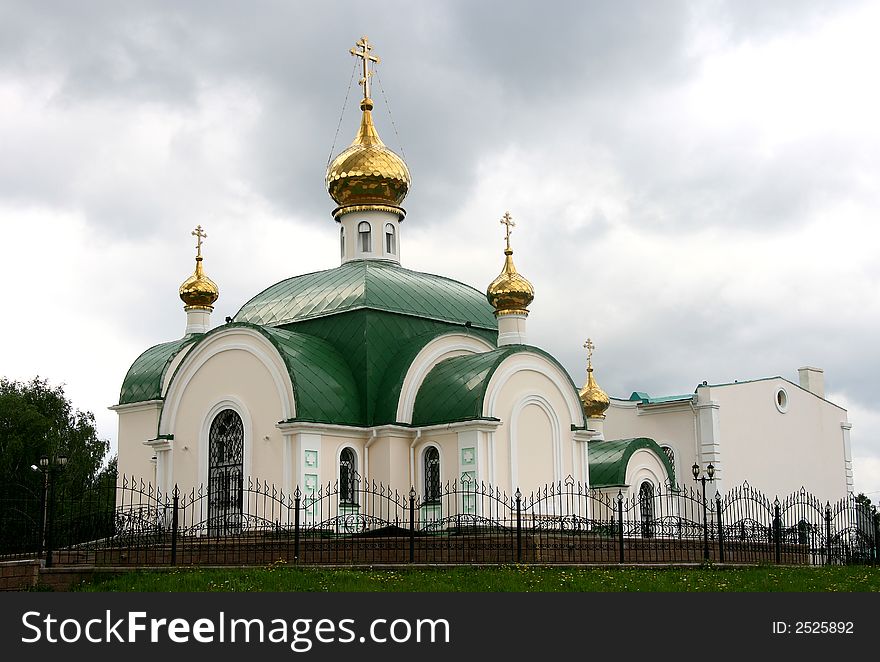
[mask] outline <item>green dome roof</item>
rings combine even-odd
[[[494,312],[482,292],[462,283],[440,276],[408,270],[393,262],[373,260],[359,260],[346,263],[337,268],[289,278],[268,288],[243,305],[235,317],[235,322],[245,322],[265,326],[276,326],[366,308],[446,322],[465,324],[469,322],[472,327],[493,330],[497,329]]]

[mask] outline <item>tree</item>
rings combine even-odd
[[[94,484],[102,470],[103,462],[109,448],[109,442],[98,438],[94,414],[76,409],[64,393],[63,386],[50,386],[46,380],[36,376],[30,383],[0,379],[0,485],[18,484],[40,489],[42,476],[30,468],[38,463],[42,454],[53,458],[64,453],[69,459],[63,471],[57,473],[57,487],[75,492]]]

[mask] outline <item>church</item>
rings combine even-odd
[[[514,265],[510,213],[503,214],[504,246],[498,255],[500,274],[484,291],[446,277],[407,269],[400,261],[406,213],[403,205],[412,180],[406,162],[382,142],[373,121],[370,78],[377,59],[365,37],[351,51],[362,63],[361,119],[353,143],[328,164],[326,182],[339,239],[341,264],[323,271],[292,276],[254,295],[226,324],[212,325],[211,314],[220,290],[207,275],[201,248],[206,233],[197,226],[195,270],[178,289],[187,319],[183,336],[146,349],[128,369],[115,410],[119,417],[119,472],[149,481],[163,492],[205,486],[210,494],[255,478],[290,494],[296,487],[310,495],[322,485],[337,484],[343,496],[359,480],[414,492],[426,503],[438,498],[442,485],[454,481],[487,484],[508,494],[571,479],[585,486],[632,495],[649,488],[683,485],[708,469],[717,491],[747,480],[769,493],[783,494],[805,485],[824,499],[840,498],[853,490],[847,412],[824,399],[821,369],[803,368],[798,385],[780,377],[726,385],[701,384],[688,395],[655,397],[635,391],[629,399],[612,399],[598,386],[592,365],[593,343],[588,340],[586,379],[580,388],[550,352],[529,344],[528,319],[535,288]]]

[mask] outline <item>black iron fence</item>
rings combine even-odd
[[[852,496],[825,505],[803,489],[781,500],[770,498],[746,484],[705,500],[697,490],[659,488],[634,495],[588,488],[570,478],[527,494],[509,494],[482,483],[454,482],[444,485],[435,499],[426,500],[413,491],[403,492],[355,477],[343,486],[328,484],[306,494],[298,488],[290,494],[260,480],[225,486],[220,496],[204,488],[163,493],[141,480],[125,477],[113,483],[99,483],[74,494],[51,494],[48,498],[9,486],[0,495],[0,559],[42,557],[48,565],[254,565],[278,562],[306,564],[453,563],[653,563],[711,562],[802,564],[879,563],[880,533],[876,509]]]

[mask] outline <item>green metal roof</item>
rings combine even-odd
[[[128,404],[158,399],[162,397],[161,390],[163,380],[168,367],[179,351],[199,338],[199,335],[190,334],[180,339],[156,345],[143,352],[133,363],[124,378],[120,394],[119,404]]]
[[[267,326],[278,326],[304,320],[365,308],[460,324],[493,330],[497,329],[494,312],[483,293],[465,284],[440,276],[408,270],[393,262],[376,260],[349,261],[337,268],[289,278],[268,288],[243,305],[235,317],[235,321]]]
[[[319,338],[283,329],[253,327],[265,334],[279,351],[287,367],[293,386],[296,409],[295,420],[354,425],[359,425],[363,422],[357,385],[350,369],[340,352],[329,343]]]
[[[488,384],[499,365],[510,355],[524,352],[540,354],[559,367],[563,374],[569,375],[551,355],[535,347],[524,345],[509,345],[483,353],[453,357],[440,362],[426,376],[417,395],[414,407],[412,424],[419,426],[478,419],[482,418],[483,402]],[[569,376],[568,381],[575,395],[578,391]]]
[[[629,401],[640,402],[644,404],[657,404],[693,400],[694,394],[672,395],[668,396],[652,397],[643,392],[634,391],[630,396]]]
[[[591,441],[588,445],[590,483],[591,487],[614,487],[626,485],[626,467],[632,455],[639,449],[647,449],[653,451],[664,465],[672,488],[676,488],[674,469],[665,453],[653,439],[642,437],[616,440]]]
[[[417,426],[477,419],[482,418],[482,407],[486,389],[493,373],[500,363],[510,355],[522,350],[523,346],[511,345],[483,353],[453,357],[440,362],[429,372],[422,384],[415,400],[412,423]]]

